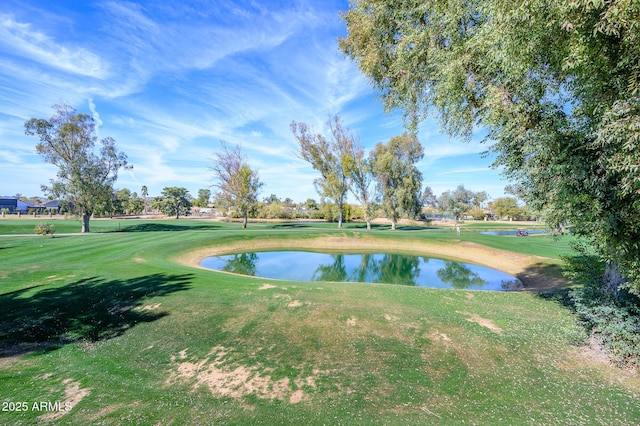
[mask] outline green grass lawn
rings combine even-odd
[[[250,224],[246,231],[237,224],[193,220],[161,221],[119,221],[92,221],[92,229],[101,234],[47,237],[0,236],[0,403],[0,424],[267,424],[532,424],[637,424],[640,414],[640,380],[609,365],[579,345],[585,337],[571,311],[554,301],[528,292],[509,293],[431,289],[392,285],[278,281],[236,276],[188,267],[173,260],[177,254],[201,247],[266,239],[298,240],[322,236],[369,235],[379,239],[381,247],[393,239],[426,240],[445,244],[458,238],[451,230],[402,230],[391,232],[380,226],[369,233],[356,224],[337,231],[332,224]],[[497,248],[554,259],[570,252],[568,238],[491,236],[463,231],[461,239]],[[0,234],[32,234],[34,221],[0,221]],[[57,232],[77,232],[72,221],[56,221]],[[35,411],[33,403],[52,403],[43,407],[56,410]]]

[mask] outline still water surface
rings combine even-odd
[[[482,290],[504,290],[503,283],[516,281],[515,277],[500,271],[486,267],[447,260],[400,254],[333,254],[297,251],[272,251],[270,252],[249,252],[210,257],[202,260],[201,265],[206,268],[251,276],[300,281],[374,282],[428,287]]]

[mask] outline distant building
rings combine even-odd
[[[53,200],[40,204],[39,209],[56,214],[58,214],[59,213],[62,206],[58,200]]]
[[[7,208],[10,214],[21,213],[25,214],[29,212],[27,211],[34,206],[29,203],[24,202],[14,197],[2,197],[0,200],[0,211]]]

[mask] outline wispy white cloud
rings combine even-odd
[[[32,28],[29,23],[15,21],[10,15],[2,14],[0,18],[0,43],[6,51],[32,60],[41,64],[72,73],[101,79],[106,77],[108,73],[106,65],[98,55],[83,47],[72,45],[65,45],[55,41],[52,37]]]
[[[56,171],[33,152],[37,139],[24,136],[24,121],[32,117],[50,118],[54,103],[67,102],[92,114],[101,135],[115,137],[118,148],[127,153],[134,170],[120,173],[117,186],[137,190],[146,184],[152,194],[158,194],[164,186],[185,186],[194,193],[212,183],[210,163],[222,140],[241,145],[252,167],[256,168],[266,185],[263,191],[302,201],[310,197],[319,198],[312,185],[317,173],[296,155],[298,146],[288,126],[292,120],[306,122],[321,132],[328,133],[325,123],[330,115],[338,113],[368,149],[403,132],[401,114],[385,114],[368,83],[356,67],[338,51],[336,38],[345,32],[337,10],[349,7],[346,0],[309,1],[197,0],[178,2],[163,0],[108,0],[81,6],[64,1],[53,8],[43,0],[32,0],[28,8],[16,0],[8,0],[9,6],[0,5],[0,135],[0,161],[16,167],[20,163],[39,172],[17,181],[0,167],[0,193],[30,192],[13,186],[34,187],[34,182],[45,183]],[[434,183],[467,178],[462,169],[469,169],[469,176],[488,176],[492,172],[472,172],[480,167],[471,158],[486,148],[476,140],[467,145],[442,135],[434,122],[426,122],[419,135],[427,154],[419,166]],[[443,169],[449,159],[461,159],[462,163]]]
[[[96,106],[92,98],[89,98],[88,105],[89,103],[89,108],[92,114],[92,117],[95,123],[96,135],[99,139],[99,133],[100,129],[103,125],[104,124],[100,117],[100,114],[96,111]]]
[[[242,52],[268,50],[275,47],[316,19],[310,12],[288,9],[266,13],[260,13],[231,6],[233,13],[237,18],[230,25],[223,21],[207,20],[189,20],[184,17],[160,20],[167,16],[158,16],[157,9],[147,8],[135,3],[120,1],[109,1],[101,4],[108,27],[119,49],[129,55],[130,64],[135,72],[143,76],[165,71],[208,69],[223,58]]]
[[[466,168],[449,170],[441,172],[439,172],[439,175],[460,175],[474,173],[491,173],[492,171],[493,170],[487,167],[475,167],[473,168]]]
[[[20,164],[22,163],[22,157],[17,154],[16,152],[12,151],[0,150],[0,161],[5,163]]]

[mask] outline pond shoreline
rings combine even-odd
[[[211,269],[203,267],[200,263],[204,258],[247,251],[284,250],[293,250],[335,252],[380,252],[383,248],[384,252],[429,256],[475,264],[496,269],[517,277],[524,285],[524,291],[543,291],[555,289],[568,285],[567,280],[549,275],[545,271],[550,259],[538,256],[529,255],[491,248],[477,243],[461,241],[453,241],[449,243],[441,243],[419,240],[388,240],[367,235],[361,236],[324,237],[304,239],[275,239],[257,238],[252,240],[211,247],[203,247],[179,254],[171,260],[188,266],[210,271]]]

